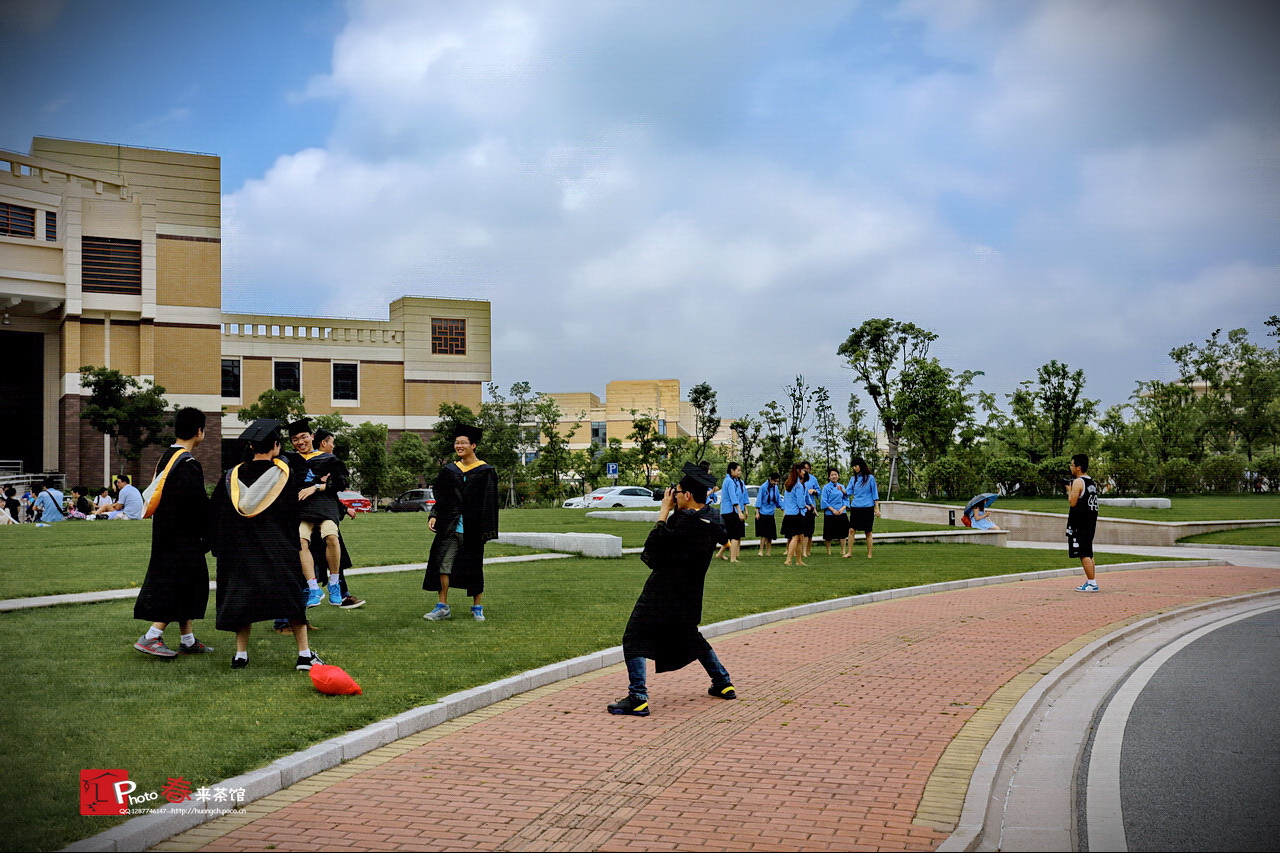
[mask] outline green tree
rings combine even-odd
[[[283,391],[268,388],[260,394],[256,402],[241,409],[236,416],[241,422],[248,423],[264,418],[276,419],[286,424],[306,416],[305,397],[301,393],[289,390]]]
[[[731,423],[730,428],[736,437],[742,466],[744,481],[750,481],[757,459],[757,452],[761,443],[762,425],[749,416],[742,416]]]
[[[578,429],[577,424],[565,434],[560,434],[559,427],[563,413],[553,397],[545,394],[539,397],[533,407],[533,417],[543,441],[534,468],[541,478],[543,495],[557,503],[563,501],[564,491],[563,479],[571,468],[571,454],[569,444]],[[576,420],[580,421],[585,414],[581,412]]]
[[[1047,456],[1061,457],[1074,433],[1080,432],[1096,414],[1099,401],[1082,398],[1085,379],[1083,369],[1071,372],[1068,365],[1052,360],[1038,369],[1036,380],[1026,380],[1009,396],[1012,415],[1017,424],[1022,427],[1025,437],[1022,449],[1034,463]]]
[[[895,484],[901,424],[894,402],[899,391],[901,374],[913,360],[927,357],[930,344],[938,338],[936,334],[910,323],[884,318],[867,320],[854,329],[838,350],[865,390],[879,414],[885,432],[891,466],[889,489],[890,495]]]
[[[849,423],[843,434],[844,447],[849,463],[849,468],[852,469],[852,460],[856,457],[861,457],[873,470],[877,467],[879,452],[875,438],[875,434],[864,426],[866,413],[859,404],[857,394],[851,394],[847,408]]]
[[[964,427],[973,427],[975,410],[967,389],[981,372],[965,371],[958,374],[942,366],[936,358],[911,360],[899,379],[899,387],[892,405],[898,416],[901,436],[920,450],[926,463],[931,463],[946,455],[957,439],[957,433]]]
[[[690,389],[689,400],[695,411],[695,461],[701,461],[708,445],[720,428],[720,420],[717,410],[717,394],[708,383],[702,382]]]
[[[1179,368],[1182,383],[1191,386],[1199,382],[1205,390],[1200,402],[1205,414],[1210,436],[1231,436],[1238,442],[1250,461],[1255,449],[1268,440],[1280,436],[1280,353],[1251,343],[1246,328],[1231,330],[1224,338],[1220,329],[1213,332],[1203,345],[1190,344],[1173,349],[1169,354]],[[1231,451],[1231,447],[1219,443],[1219,451]],[[1267,324],[1273,326],[1274,314]]]
[[[476,414],[465,404],[444,402],[438,408],[438,419],[433,429],[432,436],[426,444],[432,467],[439,468],[455,460],[454,443],[456,430],[461,426],[478,426]]]
[[[518,382],[511,385],[507,396],[501,393],[496,383],[489,383],[488,390],[490,399],[482,404],[479,421],[485,432],[485,459],[497,469],[499,477],[507,481],[507,506],[515,506],[517,502],[516,482],[518,473],[523,469],[525,456],[538,449],[538,430],[530,426],[534,419],[534,405],[538,397],[528,382]]]
[[[765,433],[762,442],[762,462],[772,470],[777,470],[784,475],[799,458],[804,445],[804,437],[810,425],[816,392],[807,386],[802,375],[798,375],[794,384],[786,387],[787,405],[785,410],[775,401],[770,401],[760,413],[764,426]]]
[[[439,466],[433,466],[430,452],[420,436],[416,432],[407,431],[400,434],[391,446],[388,455],[389,470],[388,475],[388,492],[398,493],[432,481]]]
[[[349,432],[350,455],[347,464],[360,488],[376,504],[379,498],[395,491],[390,480],[391,468],[387,451],[388,430],[386,426],[365,421]]]
[[[1206,420],[1204,411],[1192,388],[1181,382],[1165,382],[1152,380],[1139,383],[1138,392],[1132,397],[1138,428],[1138,439],[1146,457],[1162,463],[1176,457],[1200,459],[1203,455]]]
[[[814,425],[816,433],[818,450],[822,455],[824,462],[824,469],[838,465],[843,448],[844,430],[831,405],[829,393],[825,387],[819,386],[814,393]]]
[[[631,409],[632,423],[632,431],[626,438],[633,443],[632,451],[638,467],[645,478],[645,487],[651,487],[654,476],[660,473],[664,447],[666,437],[658,432],[657,418],[651,413],[642,413],[635,409]]]
[[[137,463],[146,447],[170,441],[167,403],[164,399],[165,388],[147,380],[141,381],[112,368],[85,366],[80,369],[81,385],[91,392],[82,406],[80,416],[113,442],[115,451],[125,460]],[[109,482],[111,452],[104,457],[104,482]]]

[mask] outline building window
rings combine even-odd
[[[137,295],[141,294],[141,241],[135,240],[84,236],[82,240],[82,287],[83,291]]]
[[[664,419],[658,419],[658,434],[663,436],[667,435],[667,421]]]
[[[274,390],[301,392],[300,362],[294,361],[275,361],[274,366]]]
[[[333,400],[354,401],[359,400],[358,389],[358,363],[338,363],[334,362],[332,366],[332,396]]]
[[[607,444],[607,422],[591,422],[591,442],[603,446]]]
[[[466,319],[448,319],[432,318],[432,355],[466,355]]]
[[[45,211],[45,239],[49,242],[56,242],[57,238],[57,213],[53,211]]]
[[[228,398],[239,398],[241,394],[241,360],[234,359],[221,359],[221,396]]]
[[[28,207],[5,203],[0,203],[0,234],[15,237],[35,238],[35,209]]]

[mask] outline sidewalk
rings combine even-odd
[[[1069,654],[1120,626],[1171,608],[1280,586],[1280,574],[1266,567],[1180,567],[1100,572],[1101,594],[1074,593],[1074,576],[1027,580],[880,601],[723,635],[712,640],[743,698],[729,703],[706,696],[705,676],[697,666],[651,678],[651,718],[613,717],[603,707],[625,692],[625,673],[618,665],[530,691],[367,753],[158,845],[156,850],[423,850],[764,850],[935,849],[955,828],[971,775],[986,742],[1024,691]]]

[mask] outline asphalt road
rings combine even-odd
[[[1120,787],[1124,828],[1130,851],[1270,851],[1280,848],[1280,610],[1274,610],[1224,626],[1196,640],[1169,659],[1143,688],[1127,720],[1120,763]]]

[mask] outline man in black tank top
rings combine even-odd
[[[1096,484],[1087,474],[1089,462],[1087,454],[1076,454],[1071,459],[1071,473],[1074,478],[1068,489],[1069,509],[1066,532],[1070,557],[1080,559],[1086,578],[1085,582],[1074,589],[1083,592],[1098,592],[1099,588],[1096,581],[1093,542],[1098,516],[1098,492]]]

